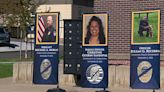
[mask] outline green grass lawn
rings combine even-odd
[[[11,77],[13,73],[12,69],[13,71],[13,64],[9,63],[5,64],[0,64],[0,78]]]
[[[13,71],[13,63],[11,62],[17,62],[26,61],[30,61],[34,60],[30,58],[28,59],[24,59],[20,60],[19,58],[11,58],[13,59],[9,58],[2,58],[4,59],[0,59],[0,74],[0,78],[12,77]],[[1,63],[2,62],[7,62],[5,63]],[[11,63],[6,63],[9,62]]]
[[[2,58],[1,60],[0,58],[0,62],[16,62],[20,61],[19,58],[14,58],[10,59],[8,58]]]
[[[136,43],[145,43],[154,42],[158,42],[158,13],[156,12],[152,12],[154,13],[149,13],[148,18],[149,25],[152,25],[153,29],[153,37],[152,38],[150,37],[146,37],[146,33],[144,30],[144,36],[142,37],[140,37],[138,33],[140,20],[141,18],[142,20],[145,15],[146,17],[146,13],[142,13],[141,12],[140,17],[139,19],[139,14],[134,14],[134,27],[133,31],[134,29],[133,33],[134,31],[133,35],[134,39],[133,37],[133,42]]]
[[[11,63],[1,63],[2,62],[16,62],[20,59],[16,58],[11,59],[7,58],[1,58],[0,61],[0,79],[1,78],[11,77],[13,73],[13,64]]]

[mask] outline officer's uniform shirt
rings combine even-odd
[[[51,27],[47,27],[45,30],[43,37],[42,42],[56,42],[56,31],[53,26],[49,26]]]

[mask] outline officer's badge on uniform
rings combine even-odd
[[[49,31],[48,34],[49,35],[52,33]]]

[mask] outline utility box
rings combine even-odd
[[[80,74],[80,65],[82,58],[81,43],[82,45],[82,21],[80,20],[64,20],[64,74]]]

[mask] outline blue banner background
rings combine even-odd
[[[35,55],[34,58],[34,64],[33,79],[33,83],[38,84],[57,84],[58,82],[58,69],[59,55],[58,57],[59,52],[57,50],[56,52],[52,51],[54,54],[41,54],[44,55],[50,55],[47,57],[41,57],[40,54],[38,54],[36,53],[40,51],[35,51],[34,54]],[[46,80],[42,78],[41,74],[40,69],[41,64],[44,59],[46,59],[50,60],[52,69],[50,77]],[[52,49],[57,49],[59,48],[58,44],[54,44],[56,45],[36,45],[35,48],[36,49],[40,49],[41,47],[42,46],[52,46]],[[41,51],[44,52],[49,52],[47,51]]]
[[[36,31],[37,33],[36,29],[37,29],[36,27],[38,26],[37,22],[38,18],[37,20],[38,17],[37,16],[39,13],[35,15],[35,38],[34,42],[35,40],[34,44],[35,42],[34,47],[34,62],[33,66],[34,64],[33,69],[33,83],[36,84],[58,84],[58,71],[59,55],[59,39],[55,39],[58,40],[56,44],[49,44],[47,41],[46,44],[36,44]],[[44,59],[46,59],[50,61],[51,65],[48,67],[51,67],[51,72],[49,77],[47,78],[49,79],[44,79],[41,73],[41,69],[41,65]],[[52,50],[50,51],[40,51],[36,49],[45,49],[41,47],[49,47],[47,48]],[[56,15],[58,19],[59,20],[59,12],[57,13],[52,14],[55,15]],[[59,38],[59,30],[55,30],[58,31],[57,38]],[[46,72],[44,71],[49,69],[48,68],[44,68],[46,69],[42,71],[42,72]],[[58,22],[57,20],[58,24],[57,28],[59,29],[59,21]],[[43,13],[44,16],[44,14],[47,15],[47,14],[50,15],[48,13]],[[42,15],[41,12],[40,15]],[[51,13],[50,14],[51,16]]]
[[[150,45],[131,45],[131,59],[130,72],[130,86],[131,88],[142,89],[159,89],[160,87],[160,45],[158,44],[152,44]],[[146,83],[141,82],[139,79],[139,75],[137,73],[137,69],[138,65],[143,61],[148,61],[150,63],[152,67],[151,66],[152,72],[152,76],[150,80]],[[136,53],[132,51],[133,50],[140,50],[138,49],[143,47],[148,47],[150,51],[151,50],[153,50],[156,52],[140,52]],[[146,73],[149,71],[145,72]]]
[[[92,57],[88,57],[88,59],[84,59],[86,58],[83,56],[83,60],[81,66],[82,70],[81,68],[82,72],[81,77],[82,77],[81,81],[82,87],[95,88],[107,88],[108,86],[108,46],[83,46],[82,50],[84,55],[85,54],[88,52],[84,49],[104,49],[104,51],[102,51],[102,54],[107,55],[107,57],[97,57],[90,59]],[[97,84],[93,84],[88,81],[86,77],[86,73],[87,69],[90,65],[94,65],[92,64],[96,64],[102,67],[104,74],[104,76],[102,80]],[[94,62],[88,62],[90,61],[96,61]],[[98,60],[96,59],[99,58]]]

